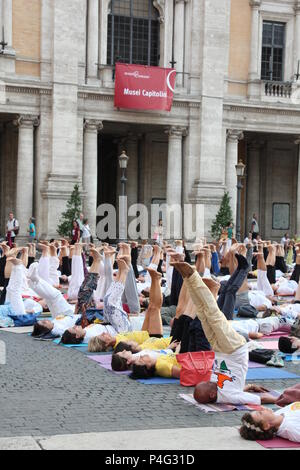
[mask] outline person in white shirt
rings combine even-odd
[[[242,419],[242,426],[240,429],[240,436],[247,440],[270,440],[277,436],[293,442],[300,443],[300,402],[297,402],[275,412],[269,409],[264,408],[263,410],[245,414]]]
[[[200,403],[252,404],[259,405],[263,402],[266,403],[274,402],[274,398],[266,395],[261,398],[248,392],[251,391],[258,391],[257,387],[245,387],[246,379],[248,369],[249,355],[246,340],[239,334],[235,330],[218,307],[216,300],[210,290],[215,288],[216,282],[211,279],[202,279],[198,273],[187,263],[175,263],[174,265],[183,277],[188,289],[193,302],[197,310],[197,315],[202,324],[205,335],[215,353],[215,359],[210,382],[201,383],[196,386],[194,393],[195,400]]]
[[[43,320],[39,321],[34,325],[34,329],[32,335],[33,338],[43,337],[50,334],[54,336],[61,337],[68,328],[74,327],[77,322],[81,317],[81,315],[66,316],[62,315],[55,318],[56,319],[48,320]]]
[[[83,221],[82,230],[82,242],[85,244],[89,244],[91,241],[91,231],[88,223],[88,219],[84,219]]]
[[[12,243],[16,242],[15,241],[15,238],[17,234],[19,227],[19,222],[15,218],[13,212],[9,213],[9,218],[6,225],[7,233],[6,235],[8,240],[9,237]]]

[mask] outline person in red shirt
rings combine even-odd
[[[71,245],[75,245],[75,244],[80,242],[80,228],[78,223],[75,219],[73,222],[72,234]]]

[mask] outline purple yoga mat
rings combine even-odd
[[[285,439],[279,438],[274,438],[273,440],[267,441],[257,441],[257,443],[261,445],[263,447],[269,449],[281,449],[296,448],[300,448],[300,443],[297,443],[289,441]]]
[[[289,333],[285,332],[281,332],[275,331],[277,332],[273,332],[271,335],[267,336],[264,336],[264,337],[260,339],[263,340],[274,339],[272,340],[279,339],[281,337],[288,337],[289,335]]]
[[[260,368],[265,368],[267,367],[263,364],[258,363],[250,361],[249,362],[248,367],[249,369]]]
[[[88,356],[88,358],[96,362],[97,363],[103,368],[112,372],[116,374],[125,375],[130,375],[131,373],[131,371],[127,371],[119,372],[113,371],[111,367],[111,361],[112,355],[100,355],[96,356]]]

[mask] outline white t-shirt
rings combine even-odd
[[[290,305],[282,306],[281,309],[280,308],[282,317],[287,317],[295,319],[297,319],[300,313],[300,304],[288,304]]]
[[[19,223],[16,218],[12,220],[8,220],[7,225],[7,232],[11,232],[11,236],[14,237],[15,237],[15,235],[14,228],[18,228],[19,227]]]
[[[294,442],[300,443],[300,402],[297,402],[275,412],[276,416],[284,415],[284,419],[277,433],[279,437],[287,439]]]
[[[265,294],[261,291],[249,291],[248,294],[249,302],[251,306],[257,309],[262,306],[265,306],[270,309],[272,308],[272,302],[268,299],[266,298]]]
[[[89,238],[91,236],[91,232],[89,226],[90,225],[83,225],[82,232],[83,232],[82,234],[82,238]]]
[[[237,332],[243,336],[246,336],[250,334],[248,333],[258,333],[259,331],[259,326],[256,320],[250,319],[249,320],[231,321],[231,325],[235,330]]]
[[[29,299],[25,298],[27,299],[23,299],[24,305],[26,312],[33,312],[34,314],[38,314],[43,312],[43,309],[41,305],[37,302],[32,299],[28,298]]]
[[[53,321],[54,326],[52,330],[52,334],[56,336],[62,336],[66,330],[75,326],[76,323],[81,316],[79,315],[76,315],[72,316],[60,316],[56,317]]]
[[[215,356],[214,370],[212,376],[211,381],[217,383],[218,387],[218,392],[217,403],[234,404],[234,405],[243,404],[248,404],[261,405],[261,400],[259,396],[250,393],[244,392],[244,390],[248,368],[249,356],[247,343],[240,348],[231,354],[216,353]]]
[[[84,343],[88,343],[91,339],[104,333],[107,333],[114,337],[118,334],[117,333],[115,329],[110,325],[92,324],[85,328],[85,332],[86,332],[84,339]]]
[[[132,355],[135,357],[138,357],[149,356],[154,359],[157,360],[160,356],[165,355],[171,355],[175,353],[170,349],[160,350],[148,350],[146,349]]]

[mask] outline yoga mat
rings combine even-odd
[[[300,376],[297,375],[286,371],[281,369],[271,368],[265,367],[267,368],[261,369],[262,368],[252,369],[248,370],[247,378],[246,379],[251,381],[256,380],[269,380],[290,379],[296,379],[300,378]]]
[[[300,448],[300,443],[297,443],[286,440],[278,437],[268,441],[257,441],[258,444],[267,449],[283,449]]]
[[[264,349],[273,350],[278,350],[278,340],[274,341],[262,341],[261,344],[263,345]]]
[[[147,379],[140,379],[136,381],[138,382],[147,385],[158,385],[173,384],[180,385],[180,380],[178,379],[169,378],[153,377],[155,378]]]
[[[94,361],[103,368],[112,372],[119,375],[130,375],[131,373],[131,371],[130,370],[126,371],[118,372],[112,370],[111,365],[111,361],[112,355],[103,355],[101,356],[88,356],[88,358]]]
[[[279,339],[281,337],[288,337],[289,335],[289,333],[285,332],[273,332],[271,335],[262,337],[260,340],[261,341],[267,340],[271,338],[272,339]]]
[[[257,405],[242,405],[220,404],[215,403],[213,404],[200,404],[193,398],[193,394],[180,394],[179,397],[183,399],[190,404],[201,410],[202,412],[207,413],[229,412],[236,411],[248,411],[261,410],[263,406]]]
[[[290,355],[286,355],[284,358],[285,361],[288,362],[300,362],[300,355],[296,356]]]
[[[258,363],[250,361],[249,361],[248,365],[248,369],[266,368],[267,366],[263,364]]]
[[[62,344],[60,338],[55,340],[54,339],[53,343],[60,345],[67,348],[87,348],[88,346],[88,344],[86,343],[76,344]]]

